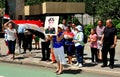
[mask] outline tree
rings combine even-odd
[[[120,19],[120,10],[119,12],[120,8],[119,9],[120,5],[119,2],[120,4],[120,0],[103,0],[101,1],[100,1],[98,5],[96,7],[97,10],[96,11],[97,14],[95,14],[99,17],[97,18],[106,19],[111,18],[116,19]]]
[[[93,15],[93,1],[95,2],[95,16],[99,18],[100,19],[108,19],[106,18],[120,19],[120,10],[119,12],[120,8],[119,9],[120,5],[120,0],[29,0],[25,0],[25,5],[29,5],[40,4],[46,1],[49,2],[49,1],[58,2],[85,2],[86,6],[86,13],[90,14],[88,15]]]

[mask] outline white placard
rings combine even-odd
[[[59,17],[60,16],[47,16],[45,20],[45,24],[44,28],[46,36],[47,35],[56,35],[58,27]]]

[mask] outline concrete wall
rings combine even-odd
[[[73,14],[77,13],[81,14],[79,13],[85,13],[85,3],[77,2],[45,2],[40,5],[34,5],[27,7],[29,6],[25,6],[25,15],[29,15],[27,14],[32,15],[47,14],[65,14],[69,13],[70,14],[75,13]]]
[[[24,9],[25,15],[30,15],[30,6],[25,6]]]
[[[34,6],[30,6],[30,10],[28,11],[30,11],[30,15],[37,15],[42,14],[42,5],[32,5]]]
[[[83,16],[80,14],[76,14],[75,16],[83,25],[92,24],[93,24],[93,17],[87,14],[83,14]],[[82,20],[83,17],[83,22]]]
[[[16,0],[16,19],[20,18],[19,17],[19,15],[22,15],[23,20],[24,18],[24,0]]]
[[[43,11],[42,12],[43,14],[48,13],[53,13],[51,14],[58,13],[85,13],[85,3],[79,2],[44,2],[42,5]]]
[[[24,19],[24,0],[6,0],[8,1],[9,11],[9,15],[10,15],[12,19],[18,19],[18,16],[21,15],[22,15]]]

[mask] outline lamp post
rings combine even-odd
[[[93,8],[93,26],[95,26],[95,2],[93,0],[92,4]]]

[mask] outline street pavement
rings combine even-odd
[[[18,49],[16,46],[16,59],[14,60],[11,59],[11,55],[9,55],[7,56],[6,54],[8,50],[4,42],[4,41],[5,40],[0,38],[0,51],[1,55],[0,60],[2,62],[15,63],[27,65],[31,65],[40,66],[54,68],[56,67],[56,63],[52,64],[51,61],[41,61],[41,56],[42,58],[41,51],[42,50],[34,50],[33,48],[32,52],[27,51],[27,53],[25,54],[20,54]],[[118,40],[116,48],[115,61],[115,65],[114,69],[110,69],[109,67],[101,68],[102,63],[94,64],[91,63],[91,53],[89,43],[88,43],[85,45],[84,54],[85,63],[83,67],[80,68],[76,67],[73,63],[72,65],[70,64],[65,65],[64,68],[64,69],[69,70],[74,70],[81,69],[82,71],[91,72],[105,74],[112,75],[120,77],[120,51],[119,53],[120,47],[119,48],[120,44],[120,40]],[[74,63],[76,60],[74,56],[73,61]],[[23,49],[21,49],[21,52],[23,52]],[[34,48],[34,45],[33,46]],[[109,58],[109,55],[108,56]]]

